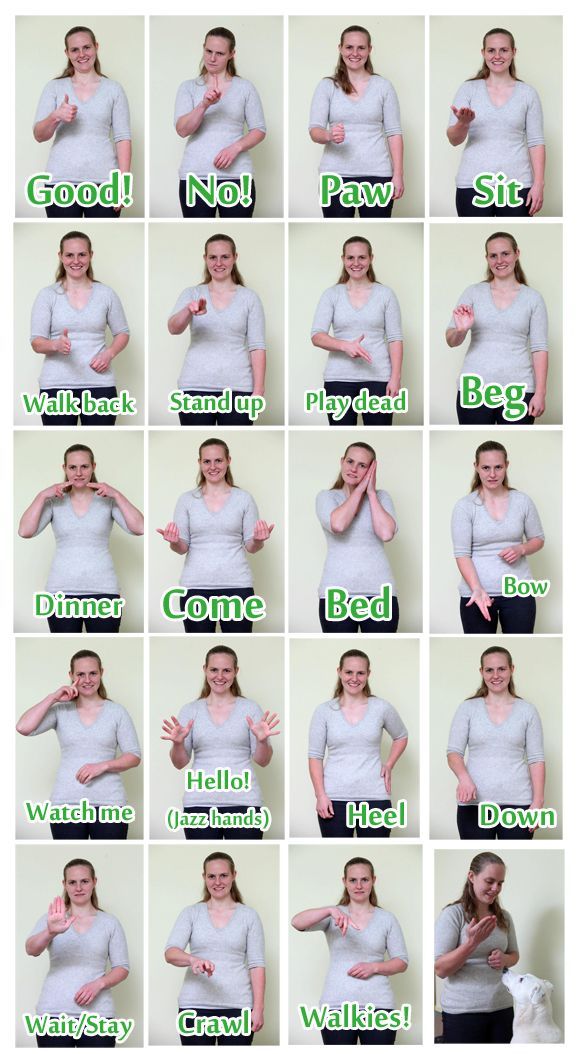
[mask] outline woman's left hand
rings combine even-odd
[[[88,763],[82,766],[77,772],[75,777],[78,782],[85,784],[105,773],[107,770],[107,765],[104,761],[100,763]]]
[[[246,717],[247,724],[255,737],[259,742],[265,741],[268,737],[280,734],[280,732],[275,726],[279,724],[279,718],[277,713],[266,711],[261,720],[254,723],[252,718],[248,714]]]
[[[523,557],[524,554],[521,552],[520,548],[514,547],[510,547],[498,553],[499,557],[509,564],[513,564]]]
[[[381,767],[381,777],[384,781],[386,792],[389,796],[391,792],[391,782],[392,770],[386,764]]]
[[[404,184],[402,176],[393,175],[391,180],[393,187],[392,201],[398,200],[403,196],[404,192]]]
[[[376,963],[360,962],[352,967],[347,971],[348,975],[354,977],[362,979],[367,979],[376,974]]]
[[[232,145],[221,150],[214,159],[214,165],[219,169],[226,169],[230,167],[240,153],[237,143]]]
[[[96,373],[105,373],[109,368],[113,357],[110,353],[109,349],[105,349],[91,360],[89,365]]]
[[[546,404],[544,395],[540,395],[535,392],[528,406],[528,414],[536,418],[540,417],[544,413]]]
[[[397,396],[401,388],[401,380],[399,376],[395,374],[393,374],[390,379],[387,383],[386,390],[386,396],[393,398]]]
[[[376,493],[376,474],[377,464],[376,460],[371,463],[369,470],[368,479],[366,490],[368,494],[372,493]]]
[[[253,1033],[260,1031],[263,1027],[264,1023],[264,1013],[263,1008],[253,1007],[251,1013],[251,1027]]]
[[[99,978],[82,986],[77,992],[74,997],[75,1002],[80,1006],[86,1006],[91,1004],[102,989],[103,985],[103,978]]]
[[[534,216],[542,209],[544,198],[544,184],[535,182],[529,191],[526,200],[526,206],[529,207],[529,215]]]
[[[505,964],[504,962],[505,956],[503,952],[499,949],[494,949],[490,954],[487,961],[489,966],[494,969],[498,970],[502,970]]]
[[[269,540],[272,531],[273,531],[275,524],[268,525],[266,520],[258,520],[255,524],[253,534],[254,541],[261,541],[263,542]]]
[[[98,496],[115,499],[118,493],[115,488],[104,482],[91,482],[87,484],[88,488],[95,490]]]

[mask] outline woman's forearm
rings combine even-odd
[[[250,356],[253,384],[253,394],[263,396],[265,391],[266,355],[265,349],[255,349],[251,351]]]
[[[471,557],[456,557],[456,562],[459,570],[464,580],[472,592],[483,588],[480,581]]]
[[[114,987],[126,979],[129,974],[129,970],[126,968],[121,966],[114,967],[103,975],[101,979],[101,987],[103,991]]]
[[[126,173],[131,171],[132,143],[129,139],[127,140],[121,140],[115,143],[116,154],[118,167],[121,173]]]
[[[168,319],[167,328],[171,335],[181,335],[188,327],[193,317],[189,307],[185,306],[184,308],[177,312]]]
[[[546,771],[545,761],[534,762],[529,765],[529,770],[532,787],[532,803],[536,808],[541,808],[544,803],[544,798]]]
[[[330,913],[330,907],[322,907],[320,908],[307,909],[294,915],[291,921],[292,926],[299,931],[305,931],[305,930],[329,917]]]
[[[447,753],[447,762],[449,767],[459,780],[464,776],[468,775],[467,769],[463,757],[459,754],[452,751]]]
[[[311,338],[312,345],[328,352],[344,352],[345,348],[346,342],[338,338],[332,337],[329,334],[322,331],[314,334]]]
[[[314,127],[309,130],[310,139],[315,143],[321,145],[326,145],[332,141],[332,133],[326,129],[318,127]]]
[[[55,347],[56,341],[46,338],[40,337],[36,337],[31,340],[31,345],[35,353],[42,354],[57,354],[57,348]]]
[[[546,157],[546,151],[545,146],[541,144],[529,148],[529,153],[533,175],[533,183],[540,184],[544,184]]]
[[[125,332],[114,335],[112,342],[107,349],[107,351],[112,360],[114,358],[124,350],[129,342],[129,334]]]
[[[239,154],[245,151],[253,148],[265,139],[266,133],[259,129],[253,129],[248,132],[239,139],[234,142],[231,146],[236,146]]]
[[[408,744],[408,736],[393,741],[391,749],[385,765],[385,767],[392,771],[401,755],[403,754]]]
[[[446,330],[446,343],[451,348],[459,347],[464,341],[468,331],[457,330],[459,329],[451,327]]]
[[[399,957],[395,957],[388,960],[380,962],[375,964],[376,969],[375,972],[377,975],[388,976],[392,976],[406,971],[408,967],[408,963]]]
[[[393,379],[398,378],[400,383],[401,376],[403,355],[403,341],[391,341],[389,344],[389,356],[391,364],[391,378]]]
[[[267,766],[271,760],[273,754],[273,750],[268,738],[262,741],[257,741],[255,751],[253,755],[253,761],[260,766],[263,767]]]
[[[201,102],[189,113],[182,116],[177,120],[175,125],[177,133],[180,137],[185,138],[195,133],[202,123],[208,106]]]
[[[476,945],[470,942],[466,941],[455,949],[440,956],[435,961],[435,972],[437,976],[443,979],[459,971],[464,965],[475,949]]]
[[[258,967],[251,967],[249,971],[253,998],[253,1009],[263,1009],[265,1000],[266,972],[265,967]]]
[[[171,748],[170,753],[170,758],[174,767],[179,770],[184,769],[190,760],[190,755],[184,747],[183,743],[174,743]]]
[[[392,163],[394,177],[402,177],[403,173],[403,157],[404,151],[403,138],[402,134],[396,134],[388,137],[387,141]]]
[[[457,121],[457,124],[448,127],[446,133],[449,141],[451,145],[456,146],[461,145],[467,137],[469,129],[468,124]]]
[[[308,761],[310,778],[313,785],[316,797],[326,793],[324,783],[324,768],[323,761],[317,758],[309,758]]]
[[[354,519],[359,509],[365,490],[355,486],[355,488],[346,500],[339,506],[332,511],[330,518],[330,522],[332,533],[341,533],[347,529]]]
[[[31,956],[36,957],[40,955],[43,951],[47,949],[52,941],[53,935],[49,932],[48,927],[41,932],[33,935],[28,938],[25,945],[26,953]]]
[[[535,393],[541,395],[546,395],[548,368],[548,351],[541,351],[533,352],[532,356],[533,368],[535,379]]]
[[[540,551],[544,546],[544,539],[540,538],[533,538],[521,543],[520,547],[522,551],[522,555],[526,557],[534,554]]]
[[[125,496],[121,491],[114,489],[114,499],[123,516],[127,526],[132,534],[137,535],[143,535],[144,531],[144,519],[143,515]]]
[[[33,134],[36,141],[40,143],[48,141],[52,138],[57,128],[61,122],[55,111],[53,113],[35,124],[33,130]]]
[[[367,491],[367,495],[369,500],[372,522],[375,535],[383,542],[390,542],[393,538],[396,532],[396,523],[393,517],[384,509],[379,500],[376,491]]]
[[[171,965],[178,967],[189,967],[191,964],[191,955],[185,951],[177,947],[173,946],[165,950],[165,961]]]
[[[114,759],[104,762],[106,767],[105,771],[110,772],[123,772],[138,766],[141,762],[141,757],[131,752],[127,752]]]

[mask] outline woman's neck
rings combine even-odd
[[[208,284],[210,291],[219,293],[237,289],[237,284],[233,279],[231,274],[219,280],[212,278]]]
[[[218,694],[211,690],[206,698],[207,705],[219,706],[232,705],[236,700],[236,695],[231,692],[227,694]]]
[[[78,906],[70,902],[69,909],[70,914],[77,917],[87,917],[97,913],[97,909],[90,903],[86,905]]]
[[[514,698],[507,689],[506,691],[498,693],[494,693],[489,690],[487,694],[484,698],[486,703],[493,706],[498,706],[502,707],[514,703]]]
[[[370,897],[365,903],[357,903],[351,900],[348,906],[348,911],[352,917],[364,917],[374,910],[373,906],[370,902]]]
[[[236,907],[236,902],[230,894],[227,898],[214,899],[212,894],[207,902],[208,907],[212,910],[218,913],[228,913]]]
[[[361,289],[364,287],[369,286],[373,284],[369,278],[367,274],[365,274],[357,278],[351,276],[345,284],[350,289]]]
[[[514,272],[506,276],[494,276],[491,281],[490,284],[493,288],[502,292],[506,292],[520,287],[521,283],[517,279]]]
[[[370,78],[371,74],[364,68],[360,71],[352,71],[348,70],[348,78],[351,84],[357,89],[363,86]]]
[[[487,502],[488,498],[493,498],[497,500],[500,500],[508,497],[509,489],[502,484],[494,489],[486,489],[482,487],[479,488],[479,494],[482,500]]]
[[[339,698],[340,705],[349,707],[354,706],[359,706],[368,703],[368,698],[362,691],[357,695],[349,694],[342,692]]]
[[[91,696],[78,696],[76,702],[77,707],[84,709],[100,708],[103,704],[104,700],[96,691],[95,694]]]
[[[496,88],[514,84],[516,79],[510,74],[509,69],[499,73],[490,70],[489,75],[485,80],[493,87]]]
[[[71,82],[75,85],[83,86],[97,82],[101,79],[99,74],[97,74],[94,68],[89,71],[83,72],[76,71],[71,78]]]
[[[61,283],[66,293],[67,292],[73,292],[83,288],[90,288],[93,284],[91,279],[86,274],[78,278],[75,278],[69,275],[67,275],[63,278]]]

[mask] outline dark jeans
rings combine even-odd
[[[323,818],[318,815],[318,821],[322,838],[353,838],[355,834],[361,838],[386,838],[391,836],[391,828],[376,828],[362,827],[358,822],[354,828],[349,827],[346,822],[347,802],[333,800],[334,817],[328,818]],[[379,808],[384,810],[391,807],[391,799],[382,799],[380,800],[370,800],[366,803],[372,808]],[[357,800],[355,804],[360,804],[362,800]]]
[[[513,1027],[513,1009],[512,1007],[492,1012],[452,1014],[442,1011],[443,1029],[443,1043],[511,1043]]]
[[[523,187],[517,194],[523,204],[515,207],[493,205],[481,208],[472,204],[473,199],[477,193],[474,188],[456,188],[456,207],[458,216],[463,217],[477,216],[482,218],[502,216],[515,218],[529,216],[529,209],[526,205],[526,198],[531,188]]]
[[[386,387],[388,382],[370,381],[354,382],[324,381],[324,387],[327,396],[349,396],[351,400],[357,396],[366,389],[370,395],[381,396],[386,396]],[[377,427],[392,425],[393,413],[377,413],[367,412],[362,414],[363,425],[371,425]],[[329,424],[333,426],[356,426],[358,414],[350,405],[344,416],[340,419],[334,419],[332,414],[327,414]]]
[[[180,1035],[181,1045],[209,1046],[208,1045],[232,1046],[251,1045],[254,1038],[254,1033],[248,1036],[210,1036],[204,1035],[198,1036],[194,1035],[190,1036],[186,1036]],[[197,1018],[218,1017],[225,1017],[229,1018],[240,1017],[243,1011],[239,1008],[215,1009],[199,1008],[183,1008],[196,1010]]]
[[[186,827],[182,829],[186,840],[263,840],[263,831],[258,828],[235,827],[231,828],[192,828]],[[227,813],[246,813],[250,806],[217,806],[217,811],[222,814]],[[210,807],[203,806],[183,807],[183,813],[199,813],[210,814]]]
[[[193,596],[200,596],[206,599],[218,596],[238,596],[244,600],[254,595],[254,589],[240,587],[232,589],[227,588],[223,589],[189,589],[179,602],[181,611],[185,610],[188,599]],[[210,618],[206,618],[196,621],[186,618],[183,623],[185,633],[215,633],[218,623]],[[234,634],[251,633],[253,629],[253,621],[246,618],[239,620],[226,620],[220,624],[222,634]]]
[[[51,615],[47,617],[50,634],[82,633],[84,623],[87,634],[99,633],[108,634],[119,633],[121,618],[112,616],[103,618],[91,617],[86,618],[78,617],[60,617],[56,615]],[[101,593],[93,593],[91,599],[112,599],[119,598],[121,594]],[[67,599],[76,598],[71,594],[65,594]]]
[[[234,409],[234,401],[237,396],[251,394],[247,392],[232,391],[232,403],[233,409],[228,413],[200,412],[189,412],[179,411],[180,426],[224,425],[243,426],[251,426],[254,422],[249,419],[249,415]],[[218,389],[213,391],[184,390],[184,394],[190,396],[221,396],[224,392]]]
[[[491,621],[485,618],[475,603],[467,607],[467,598],[462,597],[460,601],[460,614],[464,634],[489,634],[496,633],[499,620],[502,633],[533,634],[536,616],[536,601],[534,597],[512,597],[494,596],[492,605],[488,609]]]
[[[321,1028],[322,1041],[324,1045],[357,1045],[359,1039],[362,1045],[395,1045],[397,1031],[389,1029],[343,1029],[339,1030],[326,1028]]]
[[[459,425],[533,425],[536,419],[527,412],[522,418],[509,421],[503,417],[503,405],[494,408],[490,408],[484,405],[473,408],[465,408],[461,406],[459,391],[456,402],[457,417]],[[525,393],[523,398],[527,408],[534,393]]]
[[[230,207],[220,205],[210,206],[197,195],[192,206],[187,205],[187,197],[186,192],[187,180],[179,180],[179,197],[183,218],[208,218],[213,219],[217,215],[222,218],[252,218],[256,202],[256,190],[254,181],[251,182],[251,195],[252,201],[251,205],[238,204]],[[226,182],[241,183],[238,178],[226,177],[222,179],[217,177],[217,186],[221,183]]]
[[[116,421],[116,414],[103,415],[95,414],[66,414],[52,415],[41,413],[43,426],[76,426],[80,418],[81,425],[102,426],[114,426]],[[57,397],[59,391],[70,390],[75,398],[81,400],[83,391],[87,391],[92,398],[99,399],[110,399],[117,396],[117,390],[115,386],[107,386],[102,388],[40,389],[40,394],[46,393],[48,397],[53,398]]]
[[[527,828],[516,827],[512,829],[505,828],[500,824],[486,828],[480,827],[478,823],[479,805],[457,805],[457,823],[460,839],[505,840],[532,840],[534,833]],[[519,807],[506,804],[499,807],[503,808],[517,808]]]
[[[47,218],[69,219],[72,218],[85,218],[89,219],[100,218],[114,219],[119,218],[122,210],[116,211],[110,206],[106,206],[99,204],[88,206],[75,203],[64,207],[55,205],[45,206],[45,210]]]
[[[90,1037],[83,1035],[78,1039],[71,1036],[36,1036],[37,1047],[41,1048],[54,1047],[116,1047],[116,1040],[115,1036],[92,1036]],[[57,1020],[56,1015],[51,1015],[51,1020]]]
[[[344,219],[354,217],[356,213],[356,206],[342,205],[337,194],[327,206],[321,206],[323,218],[340,218]],[[362,205],[358,207],[359,217],[363,219],[370,218],[390,218],[392,213],[394,203],[392,198],[387,205],[376,204],[368,206]],[[390,177],[366,176],[353,176],[347,175],[342,177],[343,182],[369,183],[373,186],[382,185],[391,181]]]
[[[398,599],[393,595],[392,600],[392,615],[390,620],[378,621],[368,617],[363,620],[356,620],[349,617],[341,620],[327,620],[325,614],[326,600],[320,597],[319,604],[319,618],[323,633],[337,633],[356,632],[369,633],[381,634],[388,633],[396,633],[399,619],[399,610]]]
[[[53,840],[127,840],[129,824],[124,822],[116,822],[106,823],[99,820],[91,822],[82,822],[52,823],[50,825]]]

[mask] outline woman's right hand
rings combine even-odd
[[[475,321],[473,307],[469,305],[460,305],[454,309],[453,314],[456,329],[460,332],[467,333],[473,326]]]
[[[74,915],[67,916],[64,900],[59,896],[50,903],[47,914],[47,924],[48,932],[53,936],[66,932],[74,920]]]
[[[365,334],[362,334],[357,340],[351,341],[341,341],[342,349],[348,356],[352,358],[361,357],[371,364],[372,361],[372,356],[362,347],[361,343],[365,338]]]
[[[65,481],[50,486],[41,491],[40,494],[45,501],[52,498],[62,498],[67,490],[68,490],[72,487],[72,483]]]
[[[322,818],[332,818],[334,815],[334,811],[332,803],[328,796],[324,793],[316,796],[316,806],[318,815]]]
[[[340,930],[343,937],[345,936],[348,928],[351,927],[358,930],[360,929],[348,915],[341,911],[338,907],[334,906],[329,909],[329,913],[330,917],[334,923]]]
[[[179,745],[183,743],[191,730],[195,719],[191,719],[186,726],[181,726],[176,717],[172,716],[170,720],[164,718],[162,727],[165,734],[160,736],[161,739],[168,740],[175,744]]]
[[[473,947],[477,947],[481,943],[488,938],[496,927],[496,917],[490,913],[479,921],[474,917],[467,926],[466,935],[466,939]]]
[[[192,316],[198,316],[206,314],[206,298],[201,298],[198,300],[193,300],[187,305],[190,312]]]
[[[344,142],[345,138],[345,129],[343,123],[338,123],[331,126],[330,133],[331,137],[330,141],[338,145]]]
[[[477,790],[475,785],[468,774],[460,776],[456,792],[457,801],[460,803],[467,803],[476,799],[477,795]]]
[[[78,109],[76,105],[69,103],[69,98],[68,94],[65,94],[63,102],[56,108],[55,115],[61,123],[71,123],[76,118]]]
[[[210,978],[215,970],[215,964],[209,960],[203,960],[192,955],[189,963],[191,971],[195,974],[201,974],[206,973]]]
[[[474,604],[478,607],[483,616],[487,621],[491,621],[491,617],[488,608],[492,605],[493,601],[487,592],[482,588],[473,589],[470,599],[466,605],[466,608]]]
[[[157,533],[161,534],[165,541],[169,542],[171,544],[177,543],[180,539],[179,527],[173,522],[169,522],[164,529],[156,529]]]
[[[209,87],[205,92],[202,100],[205,110],[219,101],[221,97],[221,92],[215,87]]]
[[[54,345],[53,352],[65,355],[69,355],[71,350],[71,341],[68,335],[68,329],[64,328],[62,334],[53,343]]]
[[[53,694],[53,701],[51,705],[61,702],[67,702],[78,697],[78,687],[74,684],[70,684],[68,685],[64,685],[57,689]]]
[[[450,108],[456,117],[459,123],[468,128],[471,123],[476,117],[475,111],[468,107],[457,108],[452,105]]]

